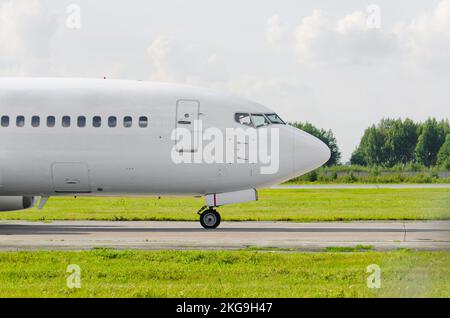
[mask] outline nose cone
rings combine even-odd
[[[317,138],[303,131],[297,129],[294,133],[294,172],[298,175],[305,174],[320,167],[329,161],[331,157],[331,152],[327,145]]]

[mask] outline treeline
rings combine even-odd
[[[378,124],[366,129],[359,145],[354,152],[349,163],[345,165],[341,165],[341,154],[335,136],[331,130],[320,129],[309,123],[290,123],[290,124],[311,134],[322,140],[330,148],[332,155],[328,163],[323,167],[290,181],[294,183],[424,183],[450,183],[450,126],[448,120],[438,120],[431,118],[421,124],[408,119],[384,119]]]
[[[398,165],[418,164],[427,167],[439,166],[450,170],[450,126],[448,120],[437,121],[435,118],[431,118],[421,124],[408,119],[403,120],[399,119],[383,119],[378,125],[374,125],[366,129],[359,145],[352,155],[350,162],[353,165],[391,167]]]
[[[365,131],[360,143],[352,155],[350,162],[351,166],[389,168],[398,167],[402,170],[408,169],[416,171],[423,167],[436,167],[443,169],[450,170],[450,125],[448,119],[439,121],[433,117],[424,122],[415,122],[410,119],[383,119],[379,124],[371,126]],[[307,122],[295,122],[290,124],[315,136],[327,144],[331,151],[331,157],[325,166],[330,167],[341,165],[341,153],[335,137],[331,130],[320,129]]]

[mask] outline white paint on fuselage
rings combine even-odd
[[[9,127],[0,127],[0,195],[42,195],[51,196],[68,194],[55,192],[53,170],[54,164],[72,164],[71,169],[78,169],[77,163],[88,168],[88,193],[95,195],[145,195],[150,194],[198,195],[236,191],[273,185],[317,168],[329,159],[329,149],[317,139],[290,126],[276,125],[280,130],[280,169],[276,175],[261,175],[259,164],[175,164],[171,159],[171,151],[174,145],[170,135],[176,126],[176,105],[178,100],[195,100],[200,102],[200,110],[204,128],[215,127],[222,129],[242,127],[234,119],[235,113],[274,113],[269,109],[259,104],[230,95],[204,89],[178,85],[131,81],[68,79],[0,79],[0,117],[7,114],[11,121]],[[124,116],[133,116],[133,128],[124,128],[120,122]],[[77,116],[87,116],[87,128],[77,128],[76,121]],[[141,128],[136,124],[139,116],[148,116],[149,124],[147,128]],[[116,116],[119,121],[117,128],[109,128],[107,122],[108,116]],[[45,122],[46,116],[55,116],[57,124],[54,128],[46,127]],[[62,116],[72,116],[72,126],[64,129],[61,124]],[[102,116],[102,128],[91,127],[93,116]],[[31,116],[41,116],[40,128],[31,128]],[[26,127],[16,127],[15,118],[22,115],[26,118]]]

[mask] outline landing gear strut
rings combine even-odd
[[[221,221],[221,217],[220,215],[214,208],[210,207],[203,207],[198,213],[200,216],[200,222],[202,226],[206,229],[215,229],[220,225]]]

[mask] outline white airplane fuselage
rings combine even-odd
[[[275,174],[261,174],[259,163],[175,163],[171,157],[174,148],[173,131],[180,123],[191,127],[194,119],[201,121],[203,130],[213,127],[225,132],[227,128],[242,128],[242,124],[236,121],[236,113],[261,114],[273,114],[272,110],[259,104],[230,95],[209,90],[178,85],[131,81],[67,79],[0,79],[0,117],[2,121],[0,128],[0,196],[125,195],[173,195],[202,196],[214,193],[225,193],[270,186],[306,173],[327,162],[331,152],[321,141],[297,129],[284,124],[269,125],[279,129],[279,168]],[[116,118],[116,126],[110,127],[108,122],[110,117]],[[125,118],[132,119],[131,128],[124,124]],[[140,122],[142,118],[146,119],[141,128]],[[46,121],[54,119],[54,126]],[[84,118],[85,123],[77,123]]]

